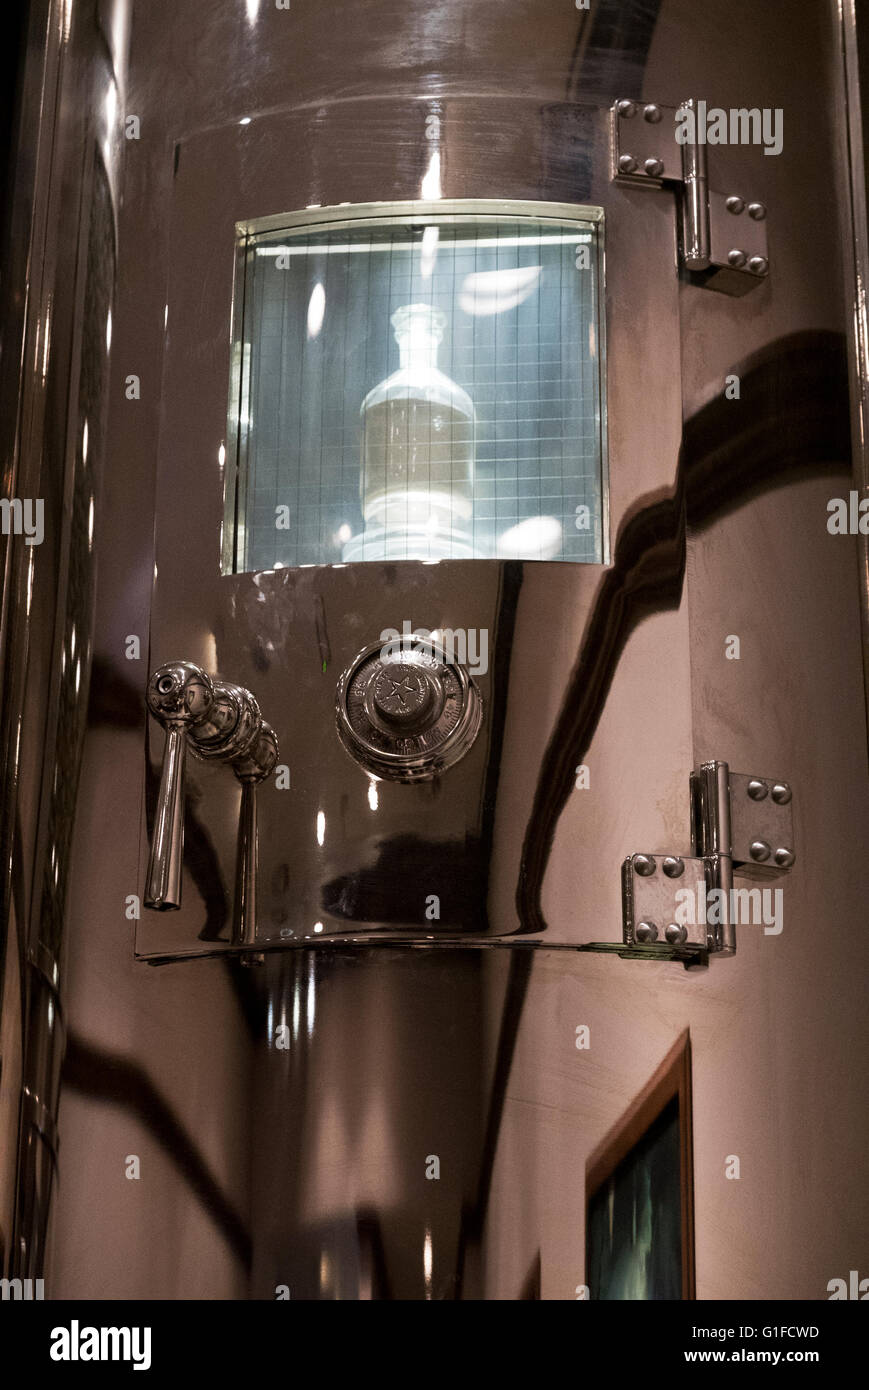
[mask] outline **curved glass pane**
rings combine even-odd
[[[230,420],[237,464],[228,520],[234,539],[232,568],[248,571],[290,566],[392,559],[509,558],[596,562],[603,560],[604,464],[600,301],[601,223],[528,217],[454,216],[351,221],[265,232],[244,236]]]

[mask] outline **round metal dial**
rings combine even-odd
[[[482,711],[479,693],[466,669],[450,661],[431,641],[418,642],[396,654],[379,642],[364,649],[340,679],[337,698],[338,735],[358,764],[381,777],[402,781],[420,780],[433,777],[457,761],[470,748],[479,729]]]

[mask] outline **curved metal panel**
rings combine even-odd
[[[229,575],[220,574],[224,421],[230,369],[230,296],[235,224],[266,217],[270,208],[311,203],[310,161],[322,186],[353,196],[359,180],[357,151],[402,134],[407,169],[392,167],[389,194],[414,193],[414,157],[423,175],[432,154],[423,123],[411,147],[403,107],[385,102],[331,107],[312,126],[306,113],[269,116],[188,138],[177,155],[168,292],[152,655],[165,660],[182,654],[249,685],[272,716],[292,782],[287,790],[259,789],[260,917],[257,948],[333,940],[480,940],[520,933],[560,945],[620,936],[619,865],[631,842],[677,835],[677,827],[651,823],[639,805],[633,827],[623,808],[609,856],[611,880],[583,861],[584,846],[599,866],[603,847],[582,828],[586,809],[578,794],[561,829],[578,846],[573,861],[587,917],[571,912],[529,917],[523,906],[528,866],[520,864],[521,825],[532,805],[535,770],[571,683],[594,689],[618,676],[639,694],[657,776],[673,779],[687,758],[687,703],[681,725],[672,719],[674,675],[687,669],[687,637],[668,636],[669,673],[652,661],[643,672],[575,668],[582,637],[601,622],[618,569],[495,561],[395,562]],[[669,521],[675,569],[656,596],[653,567],[646,569],[649,598],[677,604],[681,527],[676,468],[680,413],[678,343],[673,335],[650,357],[636,335],[632,306],[643,298],[649,313],[666,319],[675,313],[674,224],[670,202],[648,207],[642,245],[633,234],[633,192],[611,186],[604,161],[607,115],[577,106],[561,116],[518,103],[509,125],[545,135],[548,150],[586,150],[587,160],[544,162],[533,138],[519,160],[512,142],[511,173],[482,164],[476,139],[452,154],[441,203],[384,205],[383,212],[459,209],[448,195],[473,186],[476,212],[584,217],[584,206],[561,202],[567,190],[605,209],[608,276],[617,288],[606,300],[611,470],[610,524],[624,555],[632,512],[635,538],[645,509],[670,493]],[[376,786],[339,744],[334,727],[335,688],[360,647],[409,622],[412,628],[486,633],[490,669],[477,673],[484,725],[473,750],[432,784]],[[137,935],[138,954],[161,959],[211,951],[228,937],[237,798],[224,780],[190,770],[195,811],[188,819],[187,854],[191,893],[179,916],[140,919]],[[444,103],[444,119],[471,130],[486,117],[483,103]],[[288,143],[306,150],[277,186],[271,152]],[[202,259],[223,270],[224,295],[201,293]],[[623,756],[616,728],[594,752],[598,768]],[[640,391],[649,408],[638,418],[627,408],[626,391]],[[220,197],[228,166],[239,170],[234,198]],[[178,502],[184,495],[197,498],[195,525]],[[316,216],[340,221],[349,210],[337,204]],[[687,702],[686,676],[674,680]],[[618,776],[602,775],[615,795]],[[523,201],[533,189],[543,203]],[[598,150],[598,173],[587,179]]]

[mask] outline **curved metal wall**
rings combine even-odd
[[[22,502],[26,527],[4,528],[2,770],[2,1026],[0,1098],[5,1133],[0,1224],[4,1265],[26,1277],[42,1277],[46,1224],[57,1159],[56,1111],[66,1026],[60,987],[74,820],[89,689],[95,581],[94,520],[102,473],[115,272],[120,140],[118,116],[124,102],[125,12],[123,4],[35,4],[25,12],[4,250],[2,401],[4,497]]]

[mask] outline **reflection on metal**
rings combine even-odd
[[[152,673],[145,698],[151,714],[167,731],[148,870],[144,906],[156,910],[180,909],[183,856],[186,746],[202,761],[230,762],[243,787],[238,847],[236,910],[233,944],[251,944],[255,938],[255,906],[256,827],[255,786],[273,770],[279,750],[274,732],[263,720],[256,698],[247,689],[212,678],[193,662],[167,662]]]
[[[595,1300],[694,1300],[695,1292],[694,1176],[691,1039],[686,1028],[616,1124],[588,1158],[586,1165],[586,1297]]]
[[[733,955],[736,950],[736,924],[732,910],[733,870],[751,877],[770,877],[788,870],[795,861],[791,787],[785,782],[730,772],[727,763],[718,761],[703,764],[691,774],[691,855],[671,851],[664,854],[632,854],[622,865],[624,942],[647,950],[656,943],[664,943],[687,960],[692,956]],[[700,896],[699,910],[685,913],[685,893]]]
[[[672,184],[681,187],[682,261],[686,269],[700,276],[703,286],[733,296],[745,295],[769,274],[765,205],[757,201],[748,202],[736,194],[723,195],[710,189],[705,138],[679,140],[679,121],[686,115],[685,133],[696,132],[697,102],[689,98],[678,108],[623,99],[614,103],[611,112],[612,178],[617,182],[656,187]]]
[[[125,85],[124,0],[67,12],[65,24],[58,23],[62,5],[36,0],[24,13],[8,200],[3,205],[4,268],[0,318],[4,348],[0,373],[0,447],[3,497],[44,499],[45,537],[33,546],[4,527],[0,542],[0,672],[0,1127],[0,1262],[5,1273],[42,1278],[57,1148],[57,1115],[65,1038],[61,986],[70,883],[77,869],[74,835],[94,644],[96,503],[101,489],[116,262],[115,225],[121,139],[117,95]],[[117,21],[115,43],[109,44],[103,26]]]
[[[835,41],[837,50],[836,97],[844,112],[844,121],[838,132],[839,178],[840,201],[848,215],[843,218],[842,241],[846,296],[849,307],[848,322],[853,464],[854,483],[862,498],[869,498],[869,221],[867,217],[867,178],[869,154],[869,95],[865,76],[869,71],[869,16],[856,0],[840,0],[836,7]],[[869,536],[862,534],[857,537],[866,710],[869,717]]]

